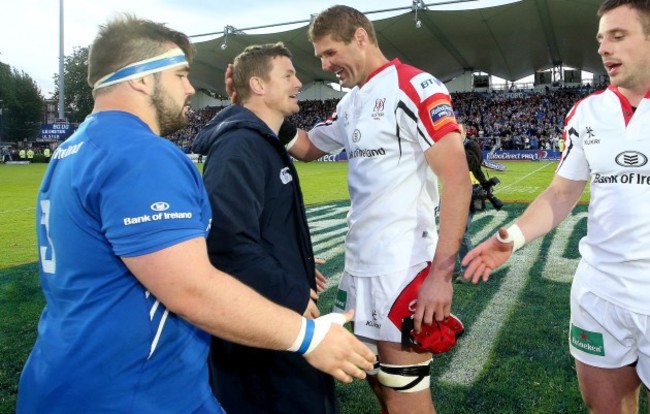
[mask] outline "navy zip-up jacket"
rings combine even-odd
[[[212,227],[208,239],[209,257],[214,266],[234,276],[270,300],[303,314],[307,307],[311,289],[315,289],[315,268],[310,235],[297,173],[288,154],[274,132],[248,109],[238,105],[231,105],[220,112],[199,132],[192,147],[193,152],[206,155],[203,174],[213,211]],[[216,395],[228,413],[337,413],[333,378],[310,366],[303,357],[295,353],[264,350],[239,345],[217,338],[213,338],[210,358],[212,387]]]

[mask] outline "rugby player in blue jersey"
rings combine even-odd
[[[88,77],[95,99],[94,109],[72,137],[62,144],[53,155],[38,194],[36,222],[38,236],[41,285],[47,303],[38,325],[38,338],[20,378],[17,413],[104,413],[222,413],[222,408],[212,394],[208,383],[207,356],[211,334],[246,345],[299,352],[314,366],[346,382],[365,376],[364,371],[371,368],[375,356],[340,325],[351,318],[353,314],[328,315],[309,321],[294,311],[275,305],[235,279],[211,266],[205,242],[212,215],[208,197],[197,169],[175,145],[161,138],[185,125],[189,100],[195,91],[187,78],[193,50],[186,35],[156,23],[124,14],[102,27],[89,52]]]

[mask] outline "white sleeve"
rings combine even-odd
[[[318,149],[331,154],[335,154],[341,151],[345,146],[344,137],[345,139],[345,132],[340,124],[336,111],[331,118],[317,124],[307,133],[310,140]]]
[[[579,106],[581,102],[579,102],[570,110],[564,127],[563,136],[565,143],[565,148],[563,152],[561,160],[556,169],[556,174],[564,178],[576,181],[588,181],[590,177],[590,170],[589,165],[585,156],[584,149],[582,144],[583,140],[582,136],[583,132],[580,128],[580,117],[581,109]]]

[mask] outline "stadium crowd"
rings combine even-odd
[[[467,135],[477,138],[482,148],[487,151],[494,148],[506,150],[535,150],[540,149],[557,150],[565,115],[574,103],[594,91],[604,88],[608,85],[601,84],[596,86],[586,85],[575,87],[548,88],[542,92],[526,91],[462,92],[452,94],[452,101],[459,121],[467,125]],[[188,153],[194,138],[200,129],[224,107],[218,106],[191,110],[187,127],[167,137]],[[300,128],[307,129],[330,116],[335,109],[338,100],[331,99],[323,101],[300,101],[300,113],[292,116],[291,120]]]

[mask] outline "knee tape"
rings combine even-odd
[[[415,392],[430,388],[430,367],[432,359],[430,359],[421,363],[409,365],[398,365],[380,364],[378,376],[378,380],[380,384],[391,388],[399,392]]]

